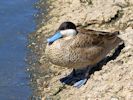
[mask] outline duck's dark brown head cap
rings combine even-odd
[[[67,21],[68,22],[63,22],[60,26],[57,31],[69,29],[75,29],[76,31],[76,25],[74,23]]]

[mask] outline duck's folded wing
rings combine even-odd
[[[114,32],[110,33],[112,32],[107,32],[97,31],[91,30],[81,29],[78,31],[79,33],[75,39],[74,38],[72,45],[73,43],[73,46],[79,47],[83,47],[87,48],[85,47],[96,46],[100,46],[105,47],[105,45],[113,45],[113,44],[115,45],[122,41],[117,35],[120,33],[118,31]]]
[[[81,28],[83,29],[78,29],[78,32],[82,34],[90,34],[103,35],[118,35],[119,33],[119,31],[110,32],[102,31],[98,31],[89,29],[85,29]]]

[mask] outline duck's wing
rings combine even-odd
[[[78,32],[82,34],[90,34],[103,35],[118,35],[119,33],[119,31],[110,32],[102,31],[98,31],[90,29],[85,29],[81,28],[79,29],[78,27]]]
[[[117,36],[119,33],[118,31],[114,32],[110,33],[112,32],[107,32],[97,31],[91,30],[81,29],[77,31],[79,32],[78,34],[73,41],[72,45],[78,47],[84,47],[84,48],[92,46],[101,46],[106,47],[106,45],[114,45],[114,46],[120,42],[123,41]]]

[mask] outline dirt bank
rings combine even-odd
[[[54,100],[133,100],[133,12],[133,0],[105,0],[107,1],[101,0],[49,0],[49,11],[46,17],[44,14],[42,17],[42,21],[41,26],[33,36],[35,41],[31,45],[35,52],[39,53],[39,56],[37,60],[38,66],[34,66],[33,68],[35,72],[34,75],[37,76],[33,78],[37,88],[37,94],[44,100],[47,98],[50,98]],[[59,81],[60,78],[67,75],[72,71],[69,69],[67,69],[56,66],[49,63],[44,54],[45,47],[46,43],[45,41],[47,37],[54,33],[58,26],[65,21],[70,21],[74,22],[78,26],[82,26],[86,28],[98,30],[109,31],[120,30],[120,37],[125,41],[125,47],[121,51],[119,55],[116,59],[110,60],[107,64],[103,65],[102,69],[93,73],[86,84],[79,89],[75,88],[71,86],[62,85]],[[40,0],[41,8],[45,5],[46,0]],[[45,19],[47,19],[47,22],[43,21]],[[48,74],[43,74],[46,73]]]

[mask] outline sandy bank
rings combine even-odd
[[[34,79],[37,87],[37,93],[41,96],[42,100],[44,100],[47,98],[53,98],[53,100],[133,100],[133,12],[133,0],[91,0],[49,0],[50,6],[49,5],[50,10],[47,15],[42,20],[41,26],[33,36],[35,37],[35,44],[31,45],[32,48],[32,45],[34,49],[37,53],[39,50],[39,59],[38,61],[40,68],[32,67],[37,70],[34,74],[39,76]],[[50,64],[47,60],[44,53],[46,42],[43,41],[52,34],[63,21],[71,21],[86,28],[98,30],[110,31],[119,30],[120,32],[120,37],[124,40],[125,44],[125,48],[121,51],[119,56],[115,59],[110,61],[105,65],[104,65],[100,71],[95,71],[91,76],[88,81],[84,86],[79,89],[77,89],[71,86],[63,86],[59,81],[60,78],[65,76],[69,74],[71,70],[70,69],[66,69]],[[45,5],[45,0],[40,1],[41,6]],[[44,75],[46,71],[53,74],[48,74]],[[44,19],[47,19],[47,23],[43,22]],[[51,70],[46,70],[49,68]],[[45,81],[48,79],[50,81]]]

